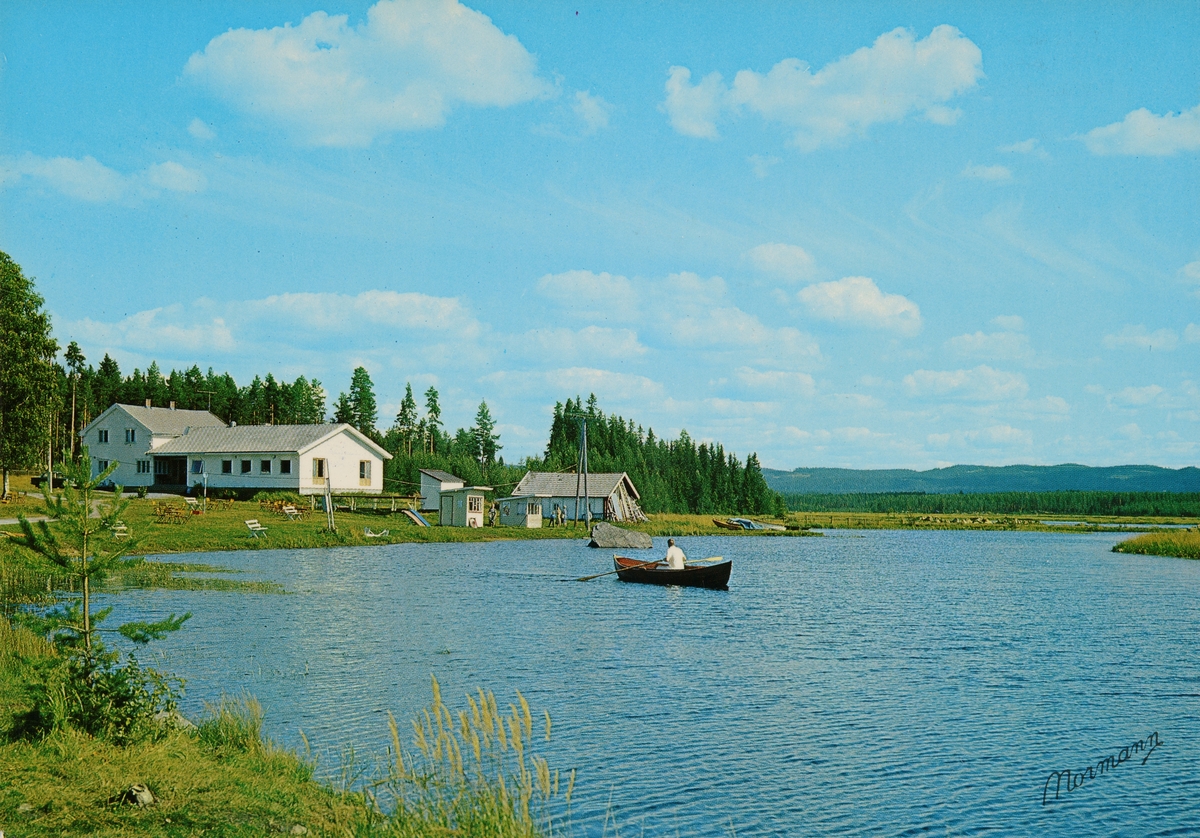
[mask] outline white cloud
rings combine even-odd
[[[214,131],[204,122],[198,118],[194,118],[188,125],[188,132],[195,138],[202,141],[209,141],[215,139],[216,135]]]
[[[906,376],[903,381],[910,394],[917,396],[944,396],[984,402],[1007,401],[1023,398],[1029,390],[1023,375],[999,371],[985,364],[969,370],[941,371],[917,370]]]
[[[1127,387],[1108,397],[1109,404],[1126,407],[1147,405],[1153,401],[1161,394],[1165,392],[1164,388],[1157,385],[1149,385],[1141,387]]]
[[[1194,261],[1187,264],[1180,269],[1181,273],[1187,278],[1194,281],[1200,282],[1200,261]]]
[[[1103,344],[1107,349],[1116,349],[1128,347],[1164,351],[1172,351],[1177,347],[1178,341],[1177,333],[1170,329],[1160,329],[1153,332],[1148,332],[1145,326],[1141,325],[1123,327],[1116,335],[1104,335]]]
[[[992,318],[991,324],[1001,329],[1008,331],[1023,331],[1025,327],[1024,319],[1019,316],[1015,315],[1003,315]]]
[[[577,116],[584,121],[586,134],[594,133],[599,130],[608,127],[612,105],[600,97],[591,95],[590,91],[578,91],[575,96],[575,102],[572,107]]]
[[[484,376],[481,380],[486,383],[503,387],[512,392],[528,392],[543,396],[548,393],[576,392],[581,393],[595,393],[601,403],[661,401],[665,393],[661,384],[643,376],[589,367],[569,367],[542,371],[501,371]]]
[[[767,388],[784,392],[799,394],[810,395],[815,392],[815,383],[812,376],[802,372],[794,372],[778,370],[760,370],[747,366],[736,369],[736,376],[744,385],[755,388]]]
[[[194,193],[203,191],[207,185],[207,181],[203,174],[195,170],[189,169],[173,161],[168,161],[163,163],[151,165],[146,171],[146,175],[149,182],[156,187],[178,192]]]
[[[779,275],[788,279],[799,280],[808,278],[812,275],[814,264],[813,258],[800,246],[778,243],[765,243],[752,248],[746,255],[754,266],[760,270]]]
[[[915,303],[900,295],[883,293],[869,277],[847,277],[840,280],[816,284],[801,290],[797,295],[814,315],[828,320],[848,322],[868,327],[894,331],[911,336],[920,331],[922,324],[919,308]]]
[[[1173,113],[1157,116],[1144,107],[1128,113],[1122,121],[1091,130],[1083,138],[1089,150],[1098,155],[1168,156],[1183,151],[1200,151],[1200,104],[1193,108],[1177,114]]]
[[[960,356],[1001,360],[1018,360],[1027,359],[1033,355],[1026,335],[1018,332],[1003,332],[987,334],[980,331],[973,334],[966,334],[954,337],[946,341],[946,347]]]
[[[234,350],[236,342],[231,331],[223,318],[213,317],[206,322],[187,324],[178,322],[183,314],[183,307],[177,304],[139,312],[115,323],[105,323],[87,319],[65,324],[66,334],[78,341],[105,347],[118,347],[143,352],[172,351],[176,350],[228,352]]]
[[[1189,323],[1185,329],[1184,336],[1185,341],[1189,343],[1195,343],[1200,342],[1200,327],[1195,324]]]
[[[995,425],[987,428],[971,430],[960,430],[947,433],[928,434],[927,439],[930,444],[939,447],[1028,447],[1033,445],[1033,438],[1030,432],[1007,425]]]
[[[756,154],[748,157],[747,160],[751,165],[752,170],[757,178],[762,179],[768,175],[771,167],[781,162],[779,157],[771,155],[765,156]]]
[[[566,360],[620,357],[630,358],[646,354],[647,348],[639,342],[636,332],[628,329],[613,329],[595,326],[588,326],[578,330],[563,328],[537,329],[525,333],[521,338],[522,344],[529,347],[541,356],[559,361]]]
[[[331,146],[364,146],[383,133],[439,127],[455,105],[506,107],[549,94],[551,87],[537,76],[536,61],[515,36],[503,34],[487,16],[450,0],[381,0],[367,11],[366,21],[351,27],[347,15],[331,16],[320,10],[309,15],[298,24],[259,30],[233,29],[211,40],[202,52],[191,55],[183,72],[245,112],[264,116],[286,125],[306,143]]]
[[[60,157],[44,158],[28,153],[18,158],[0,157],[0,184],[15,183],[25,177],[38,181],[71,198],[96,203],[113,202],[125,199],[137,199],[154,196],[160,189],[189,193],[203,191],[207,184],[203,174],[173,161],[153,164],[146,169],[127,176],[88,156],[81,159]]]
[[[980,165],[968,164],[961,173],[961,177],[992,182],[1006,182],[1012,179],[1011,170],[1001,165]]]
[[[282,294],[240,304],[239,308],[248,315],[259,318],[286,319],[305,328],[331,332],[355,332],[367,324],[403,329],[421,329],[433,332],[443,332],[466,338],[477,337],[482,326],[457,298],[432,296],[419,293],[370,290],[353,296],[340,294],[306,292]]]
[[[1049,154],[1041,147],[1037,139],[1032,138],[1023,141],[1004,146],[997,147],[997,151],[1004,153],[1013,153],[1033,155],[1043,159],[1049,158]]]
[[[663,106],[675,130],[687,136],[717,139],[717,121],[723,114],[738,115],[745,109],[794,130],[793,143],[806,152],[864,134],[873,123],[897,122],[914,113],[938,124],[952,124],[959,113],[942,104],[975,87],[982,74],[982,55],[978,47],[952,26],[936,26],[928,37],[919,40],[903,27],[879,36],[874,44],[837,59],[814,74],[804,61],[792,58],[779,62],[765,75],[749,70],[738,71],[731,86],[726,86],[719,73],[711,73],[698,84],[692,84],[688,67],[670,67]]]
[[[623,320],[632,319],[636,315],[639,302],[637,294],[630,280],[626,277],[605,272],[597,273],[585,270],[574,270],[556,274],[546,274],[536,283],[540,293],[578,314]]]

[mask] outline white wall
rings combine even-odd
[[[208,474],[207,485],[209,490],[222,488],[251,489],[265,491],[296,491],[299,487],[299,456],[294,452],[258,452],[249,454],[221,454],[193,455],[188,457],[187,484],[189,488],[196,483],[203,482],[203,477],[193,472],[193,463],[197,460],[202,461],[204,471]],[[281,462],[286,460],[291,462],[291,474],[281,474]],[[223,474],[222,469],[224,460],[232,461],[232,474]],[[250,460],[251,470],[246,474],[241,473],[241,460]],[[270,474],[261,473],[261,463],[268,459],[271,464]]]
[[[383,491],[383,459],[376,453],[363,445],[345,430],[300,455],[299,492],[309,494],[323,494],[325,490],[324,482],[316,483],[313,478],[313,460],[317,458],[325,459],[326,480],[331,481],[331,492],[336,493],[354,492],[378,494]],[[359,477],[359,463],[364,460],[370,461],[370,480],[368,485],[361,485]]]
[[[100,461],[118,461],[120,465],[109,478],[112,483],[129,488],[152,485],[154,480],[152,461],[147,472],[139,474],[137,470],[137,461],[151,461],[148,452],[152,443],[152,436],[146,427],[119,408],[109,412],[93,423],[82,437],[82,444],[89,448],[93,478],[101,472]],[[136,443],[125,443],[125,432],[128,428],[136,431]],[[108,430],[109,442],[104,444],[99,441],[101,430]]]

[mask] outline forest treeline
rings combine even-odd
[[[1071,491],[958,494],[894,493],[816,494],[784,494],[788,510],[810,512],[858,512],[930,514],[1080,515],[1139,517],[1200,517],[1200,493]]]

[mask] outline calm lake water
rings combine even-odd
[[[429,702],[431,672],[454,710],[467,690],[491,688],[503,707],[520,688],[538,714],[548,708],[555,722],[550,765],[578,769],[571,834],[592,836],[793,835],[1200,835],[1200,562],[1113,554],[1114,534],[870,531],[832,533],[822,538],[685,538],[680,543],[692,558],[719,554],[735,560],[729,592],[628,585],[608,577],[581,584],[561,580],[610,568],[610,554],[569,541],[250,552],[183,557],[220,564],[286,585],[290,596],[155,591],[121,595],[113,620],[191,610],[195,617],[169,641],[152,646],[162,666],[188,678],[184,711],[194,715],[222,693],[250,692],[264,703],[270,737],[299,748],[301,730],[330,769],[347,743],[363,758],[387,747],[387,709],[403,723]],[[1043,807],[1043,786],[1052,771],[1090,766],[1157,731],[1162,743],[1143,766],[1139,755]]]

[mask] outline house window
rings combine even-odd
[[[471,495],[468,498],[468,512],[482,512],[483,506],[483,496]]]
[[[222,460],[221,469],[221,474],[233,474],[233,460]]]
[[[271,465],[271,460],[267,459],[260,460],[260,474],[271,474],[272,470]]]
[[[324,482],[325,476],[325,460],[313,458],[313,477],[314,483],[320,484]]]
[[[367,460],[360,461],[359,467],[360,475],[359,473],[360,484],[369,486],[371,482],[371,461]]]
[[[160,476],[169,474],[168,464],[165,460],[155,459],[154,464],[154,470],[155,474]]]
[[[149,474],[151,471],[151,462],[148,460],[137,460],[137,474]]]
[[[192,473],[198,475],[203,473],[203,460],[193,459],[192,462],[192,467],[191,469]]]
[[[280,460],[280,473],[283,474],[290,475],[292,463],[290,459]]]
[[[527,507],[527,516],[540,516],[541,508],[540,503],[536,502],[530,502]]]
[[[125,440],[126,444],[131,444],[136,442],[136,429],[125,429]]]
[[[242,474],[250,474],[252,467],[252,461],[247,459],[245,460],[241,460],[240,466],[240,470]]]
[[[97,472],[101,473],[106,470],[109,466],[109,460],[97,460]]]
[[[102,429],[98,431],[98,442],[105,444],[109,442],[109,431],[106,429]]]

